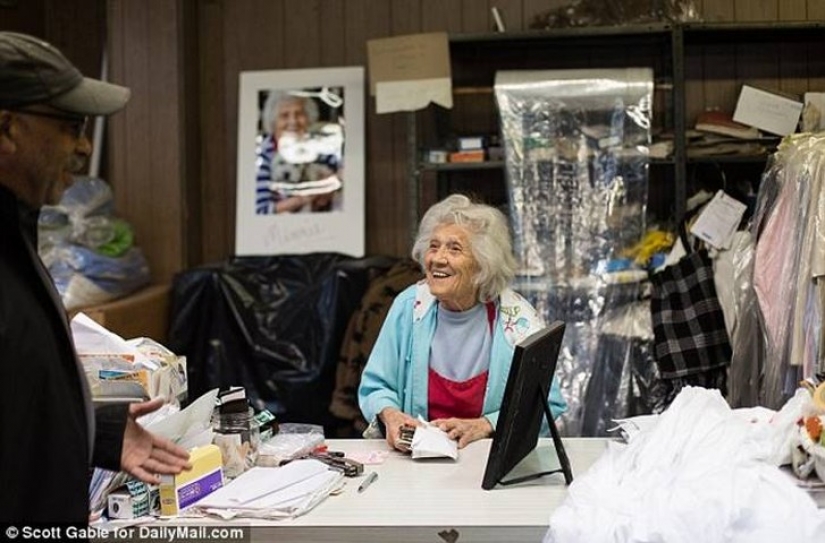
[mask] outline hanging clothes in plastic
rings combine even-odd
[[[735,379],[755,381],[758,387],[757,403],[770,408],[778,408],[790,398],[799,380],[823,370],[822,334],[823,292],[822,279],[825,275],[825,151],[825,134],[798,134],[785,138],[771,159],[760,186],[751,231],[756,241],[753,263],[752,286],[745,303],[748,313],[741,316],[748,321],[749,334],[741,326],[733,340]],[[756,350],[751,346],[755,342],[761,343]]]
[[[581,434],[582,418],[589,402],[586,392],[598,358],[612,358],[606,353],[599,354],[602,321],[606,311],[638,300],[639,285],[648,275],[642,270],[614,270],[622,250],[638,242],[645,231],[653,71],[647,68],[500,72],[496,73],[495,94],[501,118],[514,245],[520,268],[514,287],[532,303],[547,322],[559,319],[568,323],[556,373],[569,409],[561,419],[560,429],[569,436]],[[628,347],[606,340],[601,346],[617,350],[620,359]],[[602,413],[603,396],[599,392],[595,408]],[[598,371],[609,371],[606,364]],[[603,426],[597,421],[591,428]]]

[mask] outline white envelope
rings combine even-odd
[[[455,460],[458,456],[458,450],[456,441],[448,437],[448,434],[437,427],[428,423],[416,427],[411,446],[412,459],[448,457]]]

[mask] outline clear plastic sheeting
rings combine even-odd
[[[568,436],[582,433],[582,418],[591,400],[603,405],[605,398],[587,398],[588,384],[599,359],[623,360],[628,364],[637,362],[621,353],[638,348],[641,336],[633,335],[614,341],[602,340],[605,316],[609,312],[639,299],[647,273],[617,268],[621,251],[638,243],[645,231],[653,72],[647,68],[506,72],[497,73],[495,91],[502,124],[514,242],[520,269],[515,288],[529,299],[548,322],[559,318],[567,323],[565,342],[559,362],[559,377],[563,393],[570,406],[561,424]],[[590,429],[603,428],[606,418],[639,414],[628,412],[626,399],[616,399],[609,410],[599,408],[599,418]],[[616,372],[616,364],[612,362],[599,370]]]
[[[114,215],[114,197],[108,184],[100,178],[78,177],[70,188],[66,190],[57,206],[42,207],[38,223],[39,253],[51,276],[67,311],[112,300],[129,294],[148,284],[151,279],[149,265],[141,249],[135,245],[133,232],[130,224]]]
[[[597,339],[596,354],[591,376],[587,385],[581,425],[581,433],[590,436],[606,436],[615,426],[613,420],[654,412],[654,390],[657,374],[653,353],[653,338],[650,308],[647,300],[626,304],[606,312],[601,322],[601,329]]]

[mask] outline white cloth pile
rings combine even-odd
[[[586,472],[574,480],[566,500],[552,515],[544,543],[659,543],[704,542],[754,543],[784,541],[801,543],[825,541],[825,510],[818,510],[812,499],[778,468],[789,429],[794,423],[783,410],[777,414],[765,409],[732,411],[719,392],[687,386],[661,416],[645,418],[639,430],[631,435],[628,444],[611,443],[601,458]]]

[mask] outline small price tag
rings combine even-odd
[[[747,207],[746,205],[720,190],[705,207],[690,228],[690,233],[704,241],[709,245],[717,249],[726,249],[730,247],[730,241]]]

